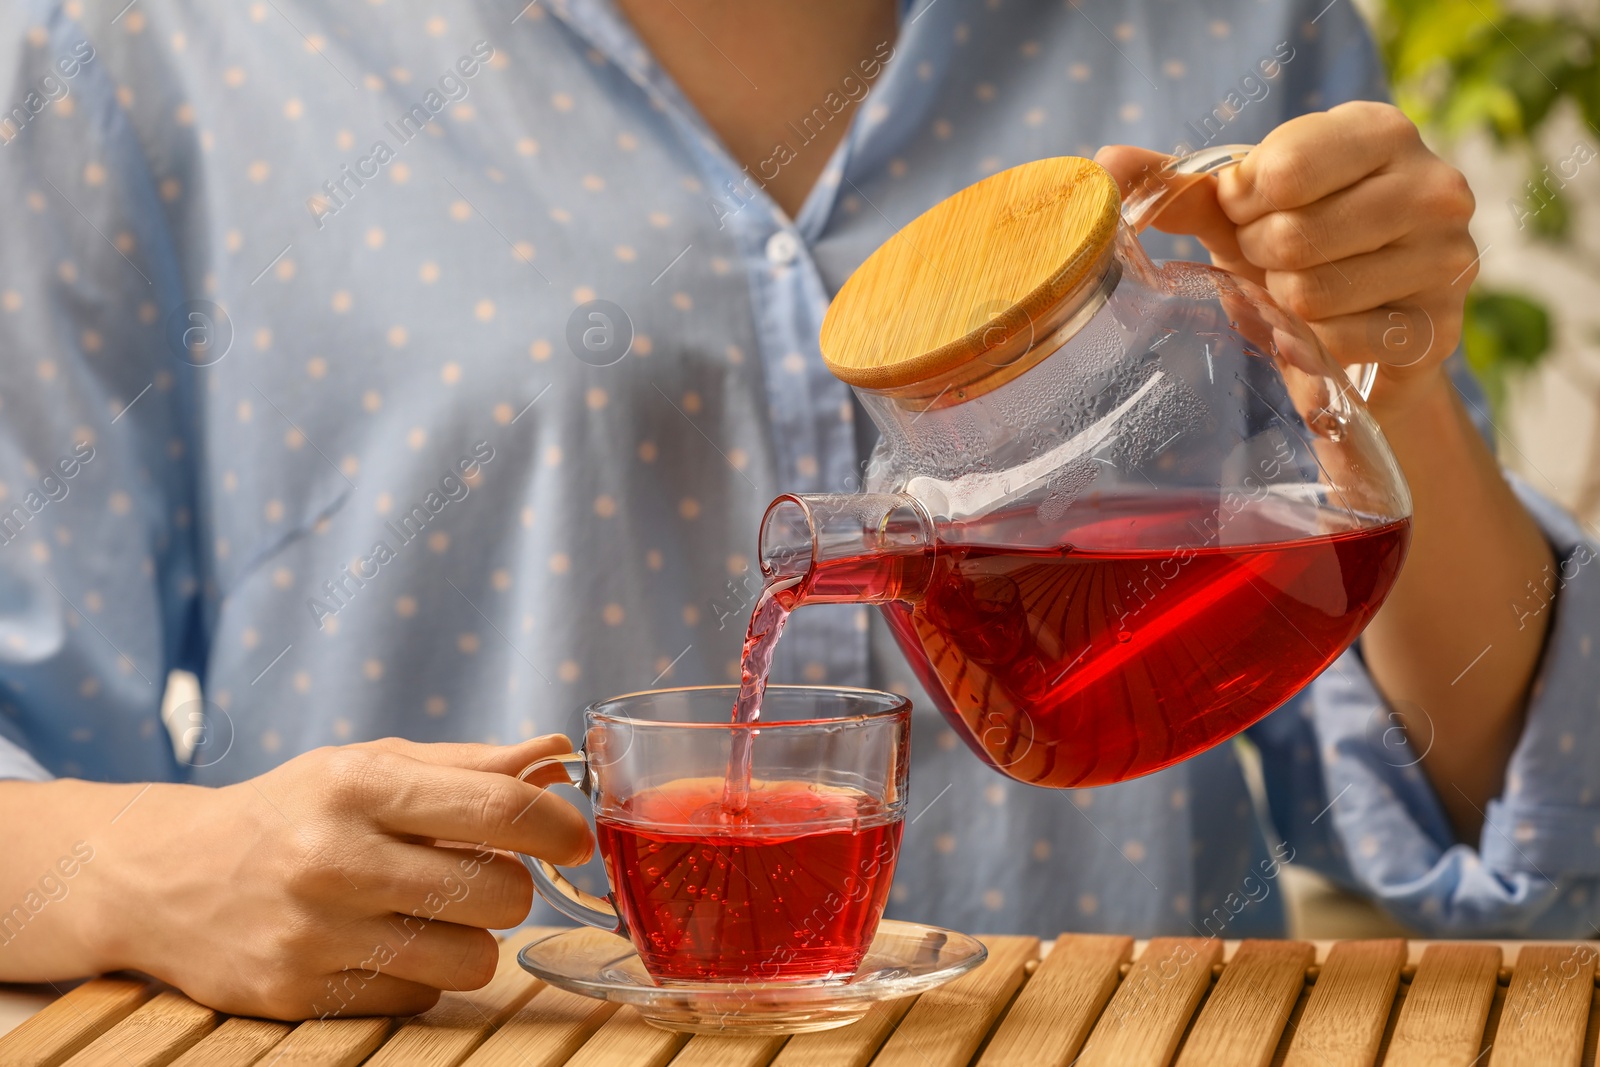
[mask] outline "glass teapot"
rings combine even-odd
[[[936,205],[886,241],[840,288],[820,331],[826,365],[855,389],[881,432],[862,495],[782,495],[769,506],[760,531],[760,563],[769,584],[786,586],[788,606],[836,601],[878,603],[907,659],[949,723],[980,758],[1016,780],[1054,788],[1103,785],[1163,769],[1236,734],[1292,697],[1354,641],[1392,588],[1409,544],[1411,501],[1401,472],[1356,386],[1308,327],[1256,284],[1206,264],[1150,261],[1135,234],[1197,176],[1241,160],[1248,147],[1230,146],[1185,157],[1154,173],[1124,201],[1106,170],[1074,156],[1035,161],[991,176]]]

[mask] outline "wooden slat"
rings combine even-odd
[[[547,986],[538,992],[493,1034],[466,1062],[468,1067],[561,1067],[619,1008],[615,1003],[594,999]]]
[[[1284,1031],[1274,1052],[1272,1060],[1272,1067],[1283,1067],[1288,1055],[1291,1037],[1297,1032],[1299,1022],[1303,1015],[1313,986],[1307,983],[1301,990]]]
[[[1246,940],[1227,964],[1178,1054],[1177,1067],[1202,1067],[1222,1063],[1244,1067],[1268,1067],[1287,1020],[1304,985],[1306,967],[1314,960],[1314,946],[1304,941]]]
[[[369,1067],[457,1067],[495,1030],[535,994],[542,984],[517,963],[515,956],[528,939],[524,933],[542,933],[547,931],[528,931],[502,942],[496,974],[482,989],[466,992],[445,992],[434,1007],[405,1023],[368,1062]]]
[[[77,982],[70,982],[63,986],[48,982],[18,984],[0,983],[0,1039],[52,1004]]]
[[[1489,1061],[1489,1067],[1577,1067],[1581,1062],[1596,969],[1596,951],[1588,945],[1530,946],[1520,949]]]
[[[1117,990],[1088,1039],[1077,1063],[1079,1067],[1162,1067],[1169,1062],[1199,1002],[1209,987],[1212,966],[1220,960],[1224,946],[1215,939],[1153,938]]]
[[[1035,937],[995,936],[982,938],[990,956],[979,968],[920,996],[872,1063],[878,1067],[967,1067],[995,1021],[1025,978],[1024,964],[1039,957],[1040,941]]]
[[[664,1067],[688,1040],[690,1035],[666,1031],[650,1025],[630,1006],[623,1006],[588,1040],[568,1062],[568,1067]]]
[[[1589,1007],[1589,1017],[1583,1052],[1582,1067],[1595,1067],[1597,1048],[1600,1044],[1600,990],[1596,990]]]
[[[1480,1040],[1478,1057],[1474,1060],[1474,1067],[1486,1062],[1496,1037],[1507,990],[1506,986],[1497,981],[1494,991],[1483,1037]]]
[[[215,1028],[219,1020],[218,1013],[193,1002],[179,992],[167,991],[159,994],[123,1019],[104,1034],[67,1061],[67,1067],[154,1067],[168,1064]]]
[[[1127,938],[1062,935],[1053,953],[1026,978],[1026,964],[1039,958],[1034,938],[986,938],[992,958],[983,968],[923,997],[881,1005],[849,1028],[788,1038],[693,1037],[651,1028],[633,1010],[547,988],[521,971],[508,945],[494,982],[478,992],[446,995],[435,1009],[409,1021],[357,1018],[289,1024],[219,1015],[155,984],[121,978],[86,982],[0,1038],[0,1067],[353,1066],[360,1063],[486,1067],[660,1067],[690,1064],[711,1067],[964,1067],[981,1048],[983,1067],[1234,1063],[1291,1067],[1413,1067],[1496,1067],[1592,1065],[1600,1028],[1600,993],[1594,988],[1600,946],[1514,944],[1515,959],[1503,971],[1501,946],[1490,943],[1434,944],[1396,941],[1320,943],[1327,952],[1315,984],[1300,992],[1311,946],[1288,942],[1244,942],[1211,984],[1212,967],[1225,953],[1216,940],[1152,940],[1119,986],[1117,974],[1131,952]],[[1399,981],[1406,953],[1419,962],[1413,981]]]
[[[0,1067],[55,1067],[99,1037],[155,995],[157,987],[140,980],[100,978],[79,985],[32,1016],[0,1039]]]
[[[292,1028],[291,1024],[253,1018],[233,1017],[228,1019],[175,1061],[172,1067],[249,1067],[285,1038]]]
[[[361,1017],[306,1021],[301,1023],[277,1046],[268,1052],[262,1062],[273,1067],[354,1067],[378,1049],[392,1030],[394,1020],[387,1017]]]
[[[1485,944],[1431,944],[1424,952],[1399,1017],[1384,1061],[1385,1067],[1469,1067],[1479,1055],[1481,1041],[1493,997],[1502,956],[1500,946]]]
[[[1003,1019],[980,1060],[980,1067],[1054,1067],[1070,1063],[1081,1049],[1092,1028],[1117,987],[1121,964],[1131,959],[1133,940],[1124,936],[1062,934],[1029,980]]]
[[[1375,1062],[1385,1027],[1391,1012],[1408,947],[1403,939],[1339,942],[1329,953],[1310,992],[1304,1012],[1295,1026],[1283,1067],[1371,1067]]]
[[[1409,978],[1402,969],[1401,980],[1396,991],[1393,1007],[1385,1024],[1384,1034],[1380,1042],[1377,1060],[1378,1065],[1385,1063],[1389,1048],[1393,1040],[1396,1024],[1403,1011],[1411,987]]]
[[[692,1037],[672,1063],[676,1067],[767,1067],[788,1040],[788,1036],[716,1036],[703,1034]]]
[[[876,1054],[913,1005],[915,996],[877,1004],[861,1019],[847,1026],[833,1030],[793,1036],[774,1061],[774,1067],[865,1067],[872,1062]]]

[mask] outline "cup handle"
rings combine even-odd
[[[1123,200],[1121,213],[1124,221],[1135,233],[1143,232],[1178,195],[1202,178],[1238,164],[1254,149],[1254,145],[1233,144],[1210,146],[1184,156],[1171,159],[1159,169],[1147,175]],[[1349,365],[1346,373],[1364,401],[1369,399],[1379,368],[1377,362]]]
[[[545,860],[516,852],[517,857],[529,871],[538,894],[563,915],[577,922],[625,937],[629,936],[626,924],[612,899],[601,898],[577,888],[556,866]],[[556,755],[539,760],[525,767],[516,777],[524,782],[532,773],[558,765],[565,774],[566,782],[592,800],[592,779],[587,755],[581,752]]]

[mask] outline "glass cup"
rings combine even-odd
[[[644,692],[604,700],[585,709],[581,751],[540,760],[521,771],[520,779],[568,781],[589,799],[611,892],[605,900],[577,889],[552,863],[521,855],[540,894],[566,917],[631,939],[647,972],[659,982],[757,982],[846,978],[854,974],[871,943],[887,898],[900,842],[908,782],[910,702],[893,694],[850,688],[770,686],[757,723],[730,722],[738,686],[711,686]],[[747,790],[735,770],[746,757],[749,777]]]

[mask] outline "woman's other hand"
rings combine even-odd
[[[560,863],[583,862],[594,848],[584,818],[571,804],[513,776],[536,759],[571,750],[566,738],[552,735],[511,746],[421,744],[395,739],[313,750],[249,781],[218,789],[156,785],[124,814],[110,833],[98,836],[94,867],[105,969],[130,968],[151,973],[203,1003],[232,1013],[290,1019],[367,1014],[412,1014],[430,1007],[442,992],[483,986],[495,973],[499,948],[489,930],[514,926],[526,918],[532,902],[531,878],[507,851],[519,851]]]

